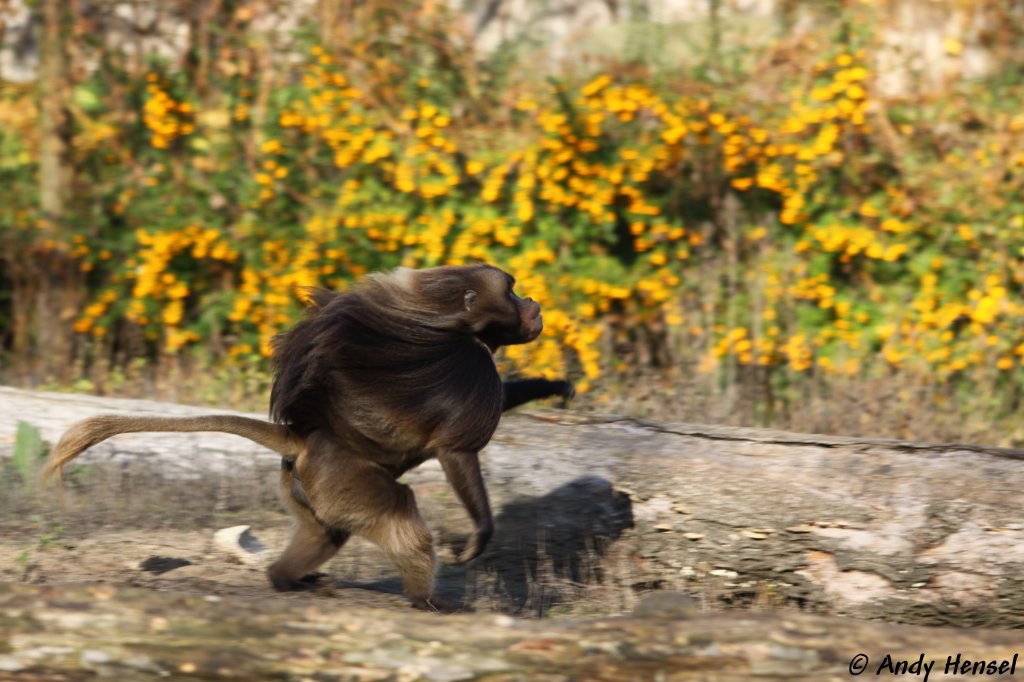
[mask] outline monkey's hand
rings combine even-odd
[[[459,554],[455,563],[460,564],[471,561],[479,556],[484,550],[493,534],[493,525],[488,524],[482,527],[478,526],[475,532],[468,538],[465,546]]]
[[[561,396],[562,398],[560,406],[563,408],[568,408],[570,401],[576,396],[576,389],[574,383],[568,380],[561,381],[563,385]]]

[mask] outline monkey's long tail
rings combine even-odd
[[[190,417],[168,417],[100,415],[77,422],[69,428],[51,454],[44,469],[43,476],[45,480],[63,472],[64,465],[90,447],[120,433],[139,432],[223,432],[244,437],[288,457],[296,457],[300,451],[303,442],[284,426],[256,419],[232,415],[209,415]]]

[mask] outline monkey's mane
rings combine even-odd
[[[340,293],[319,289],[310,293],[310,307],[307,317],[290,330],[276,337],[273,343],[275,376],[270,399],[270,417],[303,437],[319,429],[339,430],[331,415],[367,411],[389,416],[397,429],[414,420],[418,428],[438,429],[442,424],[445,440],[431,445],[478,451],[489,441],[500,415],[502,403],[501,381],[489,350],[460,324],[454,298],[424,296],[414,278],[418,273],[400,273],[368,277],[351,291]]]

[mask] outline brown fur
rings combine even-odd
[[[412,489],[396,480],[406,471],[435,456],[476,526],[459,559],[468,562],[482,552],[492,534],[493,522],[477,454],[490,439],[504,410],[533,399],[553,395],[572,396],[569,382],[530,379],[502,384],[491,355],[499,346],[533,341],[543,328],[538,304],[513,294],[513,278],[492,266],[476,265],[370,275],[350,292],[314,291],[309,316],[274,341],[275,378],[269,411],[276,424],[232,416],[169,418],[103,416],[74,424],[52,454],[46,472],[52,475],[85,449],[117,433],[132,431],[223,431],[247,437],[282,454],[281,493],[297,521],[289,546],[267,572],[276,589],[298,589],[308,585],[307,574],[332,557],[352,534],[361,535],[382,547],[399,567],[407,596],[421,609],[449,609],[432,594],[436,562],[430,532],[419,515]]]

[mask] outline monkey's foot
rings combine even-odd
[[[456,603],[437,596],[433,596],[428,598],[413,599],[411,604],[413,608],[425,611],[443,614],[462,613],[471,613],[475,610],[468,605]]]
[[[302,577],[299,582],[309,585],[316,584],[328,575],[327,573],[320,571],[314,571],[307,574]]]
[[[297,579],[271,575],[270,578],[273,588],[277,591],[283,592],[306,591],[316,589],[319,578],[327,574],[320,574],[312,573]]]

